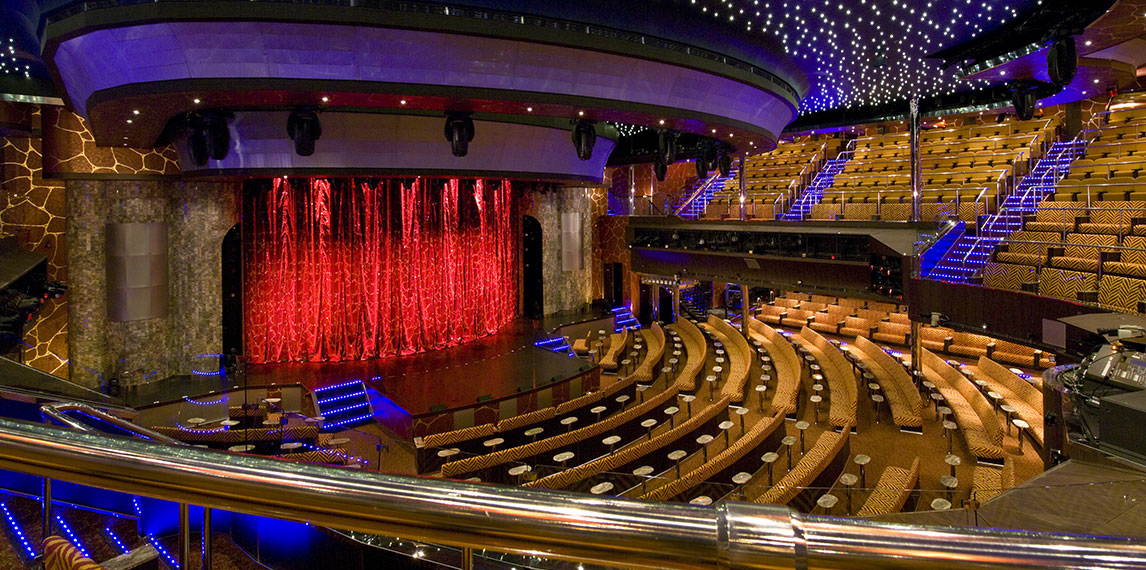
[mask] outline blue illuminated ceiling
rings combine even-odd
[[[1042,4],[1041,0],[934,0],[930,1],[882,0],[680,0],[705,17],[778,42],[807,74],[811,88],[801,103],[801,114],[830,110],[883,105],[918,95],[924,97],[985,89],[994,82],[982,81],[960,81],[957,67],[944,69],[940,61],[925,58],[929,54],[964,43],[1010,22],[1025,12]]]

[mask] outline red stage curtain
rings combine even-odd
[[[278,178],[247,196],[243,221],[244,255],[244,322],[245,352],[250,362],[323,361],[356,360],[419,352],[456,345],[492,333],[515,316],[517,308],[516,228],[509,182],[443,180],[371,181]]]

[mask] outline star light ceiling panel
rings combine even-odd
[[[879,105],[916,96],[927,97],[982,89],[993,84],[988,80],[960,81],[957,67],[943,69],[940,61],[925,59],[928,54],[962,43],[1005,24],[1036,5],[1040,1],[992,0],[877,1],[873,0],[684,0],[702,14],[754,34],[767,35],[778,41],[806,72],[812,87],[800,105],[802,114],[832,109]]]

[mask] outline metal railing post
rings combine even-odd
[[[178,559],[179,567],[185,569],[190,567],[190,560],[191,550],[189,504],[180,501],[178,508]]]
[[[42,518],[41,537],[46,538],[52,535],[52,523],[54,515],[52,505],[52,480],[48,477],[43,477],[42,482]]]
[[[212,570],[212,520],[211,522],[212,509],[204,506],[201,539],[201,562],[200,566],[201,570]]]

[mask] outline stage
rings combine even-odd
[[[575,338],[590,330],[612,325],[608,311],[586,309],[554,314],[539,320],[523,317],[515,318],[494,334],[458,346],[410,355],[362,361],[299,363],[247,364],[239,373],[210,376],[179,376],[141,385],[125,391],[121,396],[127,405],[137,408],[239,387],[278,384],[300,384],[311,390],[359,378],[411,415],[427,413],[433,408],[454,408],[476,403],[479,397],[494,399],[578,375],[588,367],[586,361],[534,346],[534,342],[548,338],[558,327]]]

